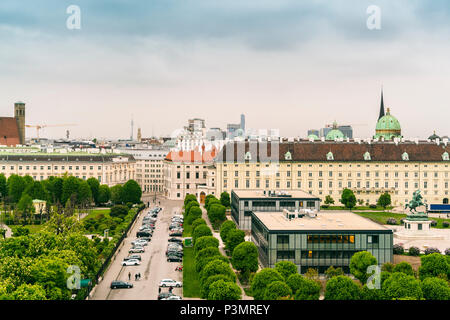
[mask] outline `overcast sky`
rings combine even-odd
[[[40,132],[43,137],[63,138],[68,128],[72,137],[96,138],[129,138],[131,117],[136,129],[141,126],[143,136],[169,134],[187,124],[187,118],[205,118],[207,127],[226,127],[226,123],[238,123],[241,112],[246,115],[247,128],[278,128],[283,136],[305,136],[308,129],[321,127],[336,120],[340,124],[353,124],[355,137],[373,136],[379,110],[381,85],[384,89],[385,104],[400,122],[403,136],[427,138],[435,129],[438,135],[450,135],[448,120],[450,116],[450,0],[377,1],[353,0],[220,0],[52,0],[0,0],[0,116],[13,116],[13,103],[20,100],[27,104],[27,124],[78,124],[72,127],[45,128]],[[81,8],[81,30],[70,30],[66,27],[67,7],[74,4]],[[369,30],[366,25],[369,5],[378,5],[381,10],[381,30]],[[35,136],[35,129],[29,128],[26,136]]]

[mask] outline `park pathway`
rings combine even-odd
[[[212,231],[214,237],[218,239],[219,243],[219,249],[222,254],[226,257],[228,257],[225,251],[225,245],[222,240],[220,236],[220,233],[216,232],[215,232],[209,219],[207,215],[206,209],[203,207],[201,207],[202,211],[202,218],[205,220]],[[237,276],[236,275],[236,280],[239,287],[241,288],[242,292],[242,300],[254,300],[253,297],[246,295],[245,291]],[[235,273],[237,272],[232,266],[230,262],[230,266]]]
[[[8,238],[12,236],[12,232],[11,227],[10,229],[7,225],[3,224],[1,226],[0,224],[0,229],[2,228],[6,230],[5,238]]]

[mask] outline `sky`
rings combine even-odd
[[[26,102],[26,123],[32,125],[73,125],[41,129],[40,137],[63,138],[69,129],[73,138],[130,138],[132,118],[135,138],[137,127],[141,128],[143,137],[167,135],[186,125],[189,118],[204,118],[207,126],[226,128],[226,123],[239,123],[241,113],[245,114],[247,128],[279,129],[282,136],[306,137],[307,129],[318,129],[334,121],[343,125],[353,125],[354,136],[364,138],[373,136],[379,111],[381,87],[383,87],[385,105],[401,123],[403,136],[407,138],[427,138],[435,130],[438,135],[450,135],[448,120],[450,116],[450,1],[444,0],[369,0],[147,0],[20,0],[1,0],[0,5],[0,116],[13,116],[14,101]],[[71,14],[65,11],[71,4],[80,7],[80,29],[67,29],[67,21]],[[366,24],[371,15],[367,10],[372,4],[380,8],[380,29],[369,29]],[[36,136],[35,128],[27,128],[26,137]]]

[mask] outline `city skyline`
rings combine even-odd
[[[20,100],[27,104],[27,124],[78,123],[74,128],[46,128],[41,132],[41,137],[64,138],[67,129],[71,131],[71,137],[126,139],[130,136],[130,121],[134,118],[134,137],[139,127],[143,137],[169,135],[175,130],[183,127],[189,118],[204,118],[208,127],[226,128],[226,123],[237,123],[240,114],[245,114],[247,128],[277,128],[282,136],[305,136],[308,129],[321,127],[336,120],[340,124],[363,124],[354,128],[354,137],[370,137],[374,135],[379,109],[381,87],[383,86],[385,105],[400,122],[404,138],[426,138],[435,131],[439,135],[448,135],[446,119],[450,113],[448,106],[448,45],[450,5],[444,1],[415,1],[400,1],[394,4],[384,1],[333,2],[307,1],[300,4],[287,0],[274,3],[267,1],[228,2],[206,1],[155,1],[151,3],[111,1],[107,3],[78,1],[81,12],[81,30],[69,30],[66,26],[68,2],[46,1],[38,5],[29,0],[27,6],[4,0],[0,6],[0,84],[3,89],[0,95],[0,116],[12,116],[13,103]],[[369,30],[366,25],[368,6],[374,4],[381,8],[381,30]],[[35,136],[35,129],[28,128],[27,137]]]

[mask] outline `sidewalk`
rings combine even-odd
[[[203,207],[201,207],[202,211],[202,217],[207,223],[208,227],[212,230],[213,236],[219,240],[219,249],[223,256],[227,257],[227,255],[225,251],[225,245],[222,240],[220,236],[220,233],[216,232],[214,232],[214,230],[211,224],[207,215],[206,209]],[[239,287],[241,288],[242,292],[242,300],[254,300],[253,297],[248,296],[245,292],[243,287],[238,278],[236,274],[236,281]],[[236,271],[232,266],[230,262],[230,266],[232,270],[236,273]]]
[[[12,231],[7,225],[3,224],[1,226],[0,224],[0,228],[6,229],[6,232],[5,237],[8,238],[12,237]]]

